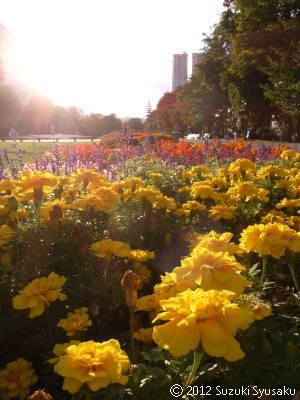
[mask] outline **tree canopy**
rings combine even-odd
[[[300,138],[300,11],[299,0],[224,0],[224,8],[219,23],[215,25],[211,33],[205,36],[200,60],[189,82],[173,93],[184,112],[176,116],[182,119],[178,123],[194,131],[208,131],[217,136],[225,136],[231,129],[241,136],[250,135],[254,138],[274,138],[276,135],[287,140]],[[155,114],[160,114],[162,109],[160,101]]]

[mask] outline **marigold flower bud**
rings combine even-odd
[[[36,390],[32,395],[27,398],[27,400],[53,400],[53,397],[49,394],[47,393],[43,390]]]
[[[131,309],[135,308],[136,303],[137,299],[137,291],[140,286],[141,282],[139,276],[129,269],[128,271],[126,271],[121,282],[121,286],[125,292],[126,303],[129,308]]]

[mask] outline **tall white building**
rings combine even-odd
[[[192,74],[194,74],[196,69],[196,65],[200,62],[201,53],[192,53]]]
[[[174,91],[179,87],[186,84],[187,82],[187,63],[188,57],[187,53],[183,53],[181,54],[177,54],[173,55],[173,64],[172,85],[172,91]]]

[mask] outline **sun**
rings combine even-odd
[[[69,32],[63,32],[60,28],[52,31],[46,30],[42,31],[40,38],[35,32],[27,31],[26,40],[19,39],[16,49],[16,69],[19,80],[29,87],[37,91],[51,100],[57,105],[68,106],[77,105],[84,106],[84,101],[93,102],[93,97],[97,94],[94,88],[94,81],[95,71],[89,66],[96,57],[92,54],[89,44],[85,45],[76,38],[71,38]]]

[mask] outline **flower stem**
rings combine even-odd
[[[192,369],[188,378],[185,385],[186,387],[192,384],[194,380],[199,366],[204,355],[204,351],[194,350],[194,360]]]
[[[103,263],[104,275],[104,279],[107,280],[107,277],[108,273],[112,258],[112,253],[109,254],[104,258]]]
[[[135,344],[134,337],[134,310],[133,308],[129,308],[130,314],[130,339],[132,358],[135,363],[136,360]]]
[[[262,256],[263,264],[262,273],[260,283],[260,285],[261,287],[264,282],[266,277],[267,265],[267,258],[265,255],[263,258]]]
[[[299,287],[296,276],[294,267],[295,267],[294,263],[290,263],[288,264],[292,278],[295,285],[295,287],[298,293],[300,291],[299,288]]]

